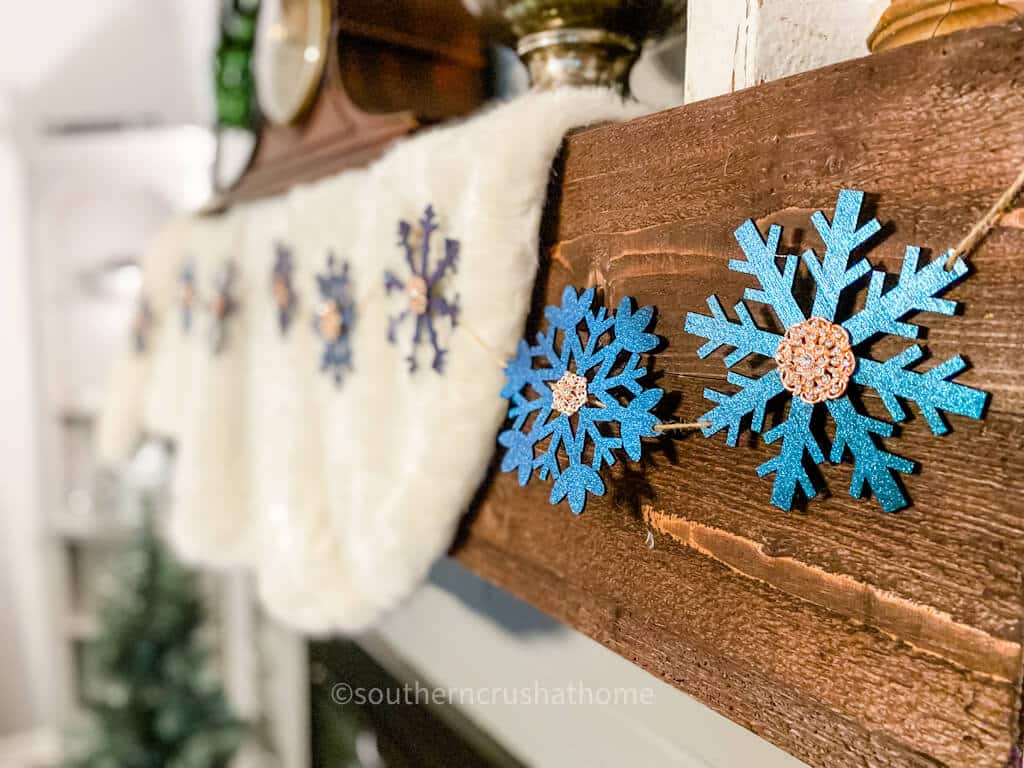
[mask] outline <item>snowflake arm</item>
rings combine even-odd
[[[408,310],[404,310],[399,315],[388,318],[388,323],[387,338],[390,343],[397,343],[397,331],[399,327],[405,319],[410,314]]]
[[[803,258],[814,280],[816,287],[815,299],[811,315],[833,321],[841,293],[847,287],[854,283],[870,271],[870,263],[865,259],[859,259],[850,265],[850,258],[854,251],[877,233],[881,228],[879,222],[873,218],[858,228],[857,224],[864,195],[862,191],[840,190],[834,215],[831,224],[821,211],[814,213],[811,220],[826,246],[824,261],[819,262],[813,250],[805,251]]]
[[[659,403],[664,393],[661,388],[654,388],[641,393],[623,409],[619,418],[620,428],[621,445],[631,460],[637,461],[641,458],[642,450],[641,438],[658,436],[655,427],[661,420],[651,411]]]
[[[530,346],[525,340],[519,340],[516,356],[507,363],[504,369],[506,380],[500,395],[507,400],[522,393],[527,386],[533,386],[538,392],[543,381],[542,372],[533,368],[533,357],[535,353],[535,348]]]
[[[733,233],[746,256],[746,260],[732,259],[728,266],[734,271],[754,275],[762,285],[761,289],[748,288],[745,293],[746,299],[771,306],[781,323],[787,327],[804,320],[804,316],[793,294],[793,284],[798,264],[798,257],[790,255],[777,254],[782,228],[774,224],[770,226],[767,240],[763,240],[759,231],[753,220],[748,219]],[[776,260],[781,257],[784,261],[783,271],[779,271]]]
[[[781,438],[783,442],[780,453],[757,468],[760,478],[775,471],[776,476],[773,488],[772,503],[788,510],[792,505],[798,483],[806,498],[811,500],[817,493],[804,465],[804,454],[807,453],[816,465],[824,461],[822,450],[812,432],[811,421],[813,405],[794,397],[790,402],[787,420],[765,433],[764,440],[770,444]]]
[[[967,367],[963,358],[958,355],[925,372],[906,370],[908,366],[919,360],[924,355],[921,347],[914,345],[883,363],[862,357],[853,378],[856,383],[873,388],[878,392],[894,421],[901,422],[908,416],[899,401],[900,397],[917,404],[934,434],[946,434],[948,427],[940,412],[944,411],[976,419],[981,418],[988,397],[987,393],[950,381]]]
[[[697,350],[698,356],[703,359],[722,346],[730,346],[735,349],[725,357],[726,367],[732,367],[751,354],[772,357],[779,343],[780,336],[757,327],[743,302],[737,303],[734,309],[740,321],[738,324],[730,321],[716,296],[712,295],[706,300],[712,316],[689,313],[686,318],[685,330],[690,333],[709,340]]]
[[[438,262],[428,279],[428,284],[432,286],[448,272],[455,272],[457,268],[460,250],[460,243],[456,240],[445,238],[445,254]]]
[[[652,306],[641,307],[634,312],[632,308],[632,301],[629,297],[625,297],[621,300],[612,320],[615,331],[615,339],[622,348],[631,353],[642,353],[649,352],[657,346],[658,342],[657,335],[647,332],[653,318],[654,310]]]
[[[865,482],[870,487],[885,512],[894,512],[906,506],[908,501],[894,473],[911,473],[916,465],[911,461],[878,447],[872,436],[889,437],[893,434],[893,425],[859,414],[847,397],[828,401],[827,405],[836,427],[829,461],[836,463],[841,461],[845,450],[849,449],[854,461],[853,475],[850,488],[850,495],[856,498],[863,498]]]
[[[944,267],[949,253],[918,269],[920,247],[907,246],[898,282],[889,291],[884,291],[886,272],[877,270],[872,273],[865,307],[843,323],[855,345],[877,334],[893,334],[917,339],[918,327],[912,323],[899,321],[911,312],[926,311],[952,316],[956,308],[956,302],[937,297],[967,273],[967,265],[959,257],[950,271]]]
[[[729,373],[727,377],[728,382],[742,388],[736,393],[732,395],[705,388],[704,394],[705,398],[719,404],[702,416],[700,420],[710,422],[710,426],[704,428],[702,433],[706,436],[712,435],[724,428],[728,428],[727,445],[736,446],[743,420],[749,413],[752,417],[751,428],[752,432],[760,432],[763,426],[766,407],[769,401],[784,390],[777,370],[773,370],[756,379],[752,379],[733,372]]]
[[[429,261],[431,236],[439,227],[435,212],[432,205],[428,204],[424,211],[423,215],[419,221],[421,228],[420,254],[421,260],[420,268],[412,270],[426,279]],[[440,274],[444,274],[442,269]]]
[[[544,402],[540,399],[531,401],[517,394],[513,401],[514,405],[510,410],[510,415],[514,420],[513,428],[504,431],[499,435],[498,442],[508,449],[503,459],[501,467],[503,472],[518,470],[518,481],[520,486],[526,485],[534,470],[542,465],[544,459],[549,454],[544,454],[539,460],[535,458],[535,447],[537,443],[551,435],[554,430],[554,423],[549,421],[550,409],[548,408],[538,415],[529,433],[523,433],[521,430],[529,414],[545,408]],[[557,463],[554,472],[557,474]]]
[[[415,274],[417,271],[415,263],[413,246],[410,239],[412,230],[410,223],[404,220],[398,221],[399,245],[403,250],[406,262],[410,272]],[[385,273],[389,275],[392,273]]]
[[[581,514],[584,508],[587,494],[602,495],[606,492],[605,486],[597,471],[585,464],[572,464],[566,471],[559,475],[554,484],[548,501],[553,505],[558,503],[567,497],[571,509],[574,514]]]
[[[390,271],[385,271],[384,276],[385,290],[387,294],[391,294],[394,291],[405,291],[405,283]]]

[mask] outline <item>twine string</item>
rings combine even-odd
[[[950,253],[944,266],[946,270],[952,269],[959,258],[967,258],[990,233],[1000,218],[1013,204],[1024,188],[1024,167],[1022,167],[1016,178],[1004,191],[992,206]],[[682,431],[709,428],[712,423],[705,421],[696,422],[678,422],[657,424],[652,428],[657,432]],[[461,327],[496,363],[503,370],[506,366],[506,361],[471,328],[463,323]],[[598,400],[596,404],[600,407],[605,407]]]
[[[653,427],[654,431],[661,432],[696,430],[708,428],[712,426],[711,422],[703,421],[686,423],[680,422],[664,423],[658,424]]]
[[[475,341],[477,345],[495,361],[499,368],[506,369],[507,361],[500,355],[477,334],[474,330],[464,323],[460,323],[457,327],[462,329],[469,337]]]
[[[1024,188],[1024,166],[1016,178],[997,200],[982,219],[978,221],[961,241],[950,253],[945,265],[946,270],[951,270],[959,258],[967,258],[987,236],[995,226],[999,219],[1013,204],[1015,200]]]

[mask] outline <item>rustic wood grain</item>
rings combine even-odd
[[[1020,379],[1024,341],[1024,212],[1010,211],[970,259],[973,274],[948,294],[964,304],[956,317],[921,316],[933,362],[961,352],[973,366],[960,380],[993,393],[985,422],[951,417],[952,433],[934,437],[918,415],[887,445],[922,466],[904,485],[914,505],[894,515],[883,514],[875,501],[849,498],[850,465],[822,466],[822,495],[790,514],[770,506],[771,482],[753,471],[776,450],[746,435],[735,449],[697,433],[654,441],[644,462],[613,467],[607,497],[590,501],[582,517],[548,504],[549,483],[519,488],[512,475],[498,475],[484,488],[455,551],[460,561],[815,766],[1003,766],[1019,736],[1024,621],[1024,388]],[[546,219],[544,263],[537,301],[555,302],[564,285],[599,286],[610,308],[626,295],[659,308],[656,331],[665,341],[650,361],[654,380],[672,394],[665,417],[694,422],[709,407],[701,393],[706,386],[727,388],[721,352],[701,361],[694,352],[703,341],[682,332],[686,311],[705,312],[705,298],[715,292],[727,308],[738,302],[751,278],[728,270],[728,260],[742,255],[731,234],[746,217],[785,225],[784,244],[790,253],[821,245],[806,217],[819,208],[830,213],[840,187],[863,189],[886,231],[871,257],[875,265],[897,270],[906,244],[925,246],[935,256],[958,242],[1024,165],[1024,24],[1003,27],[971,31],[813,72],[632,122],[575,133],[567,141]],[[874,345],[872,353],[884,358],[904,344],[889,340]],[[772,326],[770,313],[750,304],[758,321]],[[657,532],[654,550],[643,544],[649,527]],[[878,399],[864,397],[867,410],[880,415]]]

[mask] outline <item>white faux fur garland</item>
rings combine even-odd
[[[369,626],[411,592],[450,545],[457,524],[485,473],[507,407],[501,397],[502,361],[513,355],[527,315],[537,264],[539,226],[552,160],[567,129],[634,116],[644,110],[602,90],[569,90],[528,95],[459,124],[433,130],[400,144],[367,171],[349,172],[257,206],[241,207],[227,218],[192,225],[220,232],[187,238],[206,241],[196,251],[204,291],[219,272],[230,242],[238,259],[237,306],[224,350],[211,355],[206,337],[182,340],[162,327],[159,359],[181,357],[182,367],[153,363],[146,394],[151,426],[173,427],[181,443],[172,527],[176,545],[192,559],[213,564],[249,564],[257,570],[261,597],[279,619],[311,632],[358,631]],[[347,315],[330,302],[335,288],[351,298]],[[278,270],[283,248],[287,251],[290,283],[285,291]],[[185,415],[167,402],[185,391]],[[289,305],[294,315],[282,332],[281,311]],[[181,387],[180,371],[187,371],[189,386]]]

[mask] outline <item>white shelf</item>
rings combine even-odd
[[[61,757],[60,736],[48,728],[0,738],[0,765],[4,768],[47,768],[58,765]]]
[[[67,617],[64,622],[65,633],[69,639],[77,641],[91,641],[98,637],[100,630],[100,624],[97,616],[89,614],[75,614]]]
[[[134,528],[126,523],[103,519],[93,515],[80,515],[62,514],[53,520],[52,529],[57,537],[72,541],[84,541],[111,542],[123,539],[135,532]]]

